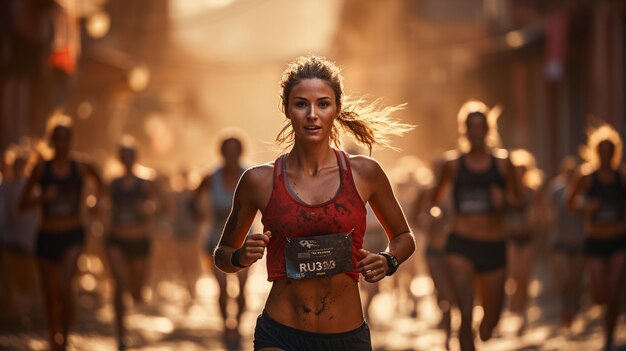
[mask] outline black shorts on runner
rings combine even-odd
[[[50,261],[58,262],[65,251],[71,247],[76,246],[82,246],[85,239],[85,232],[81,227],[73,230],[69,230],[61,233],[50,233],[42,231],[39,232],[36,241],[36,254],[38,258]]]
[[[259,350],[265,348],[276,348],[288,351],[319,351],[323,350],[352,351],[372,351],[369,326],[365,322],[359,327],[351,331],[340,333],[314,333],[300,330],[282,324],[275,321],[270,318],[264,312],[258,317],[254,335],[254,350]]]

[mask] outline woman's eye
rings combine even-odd
[[[319,106],[325,108],[330,106],[330,102],[326,101],[323,101],[319,103]]]
[[[299,101],[295,103],[295,107],[299,108],[303,108],[306,107],[306,103],[302,101]]]

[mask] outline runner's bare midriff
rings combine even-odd
[[[136,239],[145,238],[149,231],[148,224],[138,224],[136,225],[118,226],[111,228],[111,236],[118,238],[125,239]]]
[[[626,235],[626,223],[622,222],[616,222],[618,223],[604,224],[591,224],[587,225],[587,237],[595,239],[609,239],[616,238],[623,235]]]
[[[264,310],[270,318],[282,324],[305,331],[319,333],[339,333],[357,329],[363,322],[363,316],[358,287],[358,283],[346,274],[338,274],[330,277],[296,280],[284,278],[274,281]]]
[[[43,219],[40,227],[42,232],[53,235],[57,233],[61,234],[66,232],[70,230],[74,230],[83,226],[82,219],[78,216],[62,216],[64,217],[45,218]]]
[[[503,228],[502,217],[498,214],[468,214],[458,215],[457,213],[454,223],[454,231],[458,234],[471,239],[490,241],[496,241],[503,240],[505,237]]]

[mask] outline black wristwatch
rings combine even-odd
[[[230,263],[235,267],[237,267],[243,269],[249,267],[242,264],[241,263],[239,259],[240,251],[240,249],[236,249],[232,254],[230,258]]]
[[[399,263],[395,256],[391,254],[388,252],[380,252],[377,254],[381,255],[386,258],[389,267],[389,271],[386,274],[386,276],[390,276],[394,274],[397,270],[399,266]]]

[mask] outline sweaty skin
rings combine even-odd
[[[295,280],[285,278],[274,281],[264,311],[273,319],[283,324],[311,332],[330,333],[343,332],[355,329],[363,323],[363,315],[357,282],[344,273],[332,276],[311,279]],[[350,162],[357,190],[364,203],[369,200],[371,206],[380,217],[387,219],[381,222],[388,233],[393,233],[390,237],[390,251],[401,263],[408,258],[414,249],[413,239],[400,208],[393,195],[389,181],[379,165],[371,159],[363,156],[350,156]],[[227,271],[237,270],[229,263],[232,252],[243,243],[246,230],[257,210],[264,209],[271,195],[273,184],[273,163],[253,168],[245,172],[235,194],[233,209],[215,257],[218,267]],[[302,199],[308,199],[319,196],[318,200],[330,197],[337,192],[339,171],[336,163],[327,169],[330,174],[334,173],[336,177],[323,177],[326,181],[319,183],[309,180],[304,180],[298,184],[298,196]],[[386,258],[362,249],[358,251],[362,258],[356,267],[366,281],[375,282],[383,278],[388,269]],[[240,257],[240,262],[246,265],[252,264],[262,257],[271,233],[267,232],[262,234],[252,234],[245,240]],[[306,189],[327,189],[327,191],[309,191],[307,194]]]
[[[293,147],[285,157],[287,178],[291,189],[303,203],[314,205],[323,203],[334,197],[340,186],[340,173],[335,152],[330,146],[330,138],[335,120],[340,112],[335,93],[326,81],[316,78],[298,80],[286,97],[285,116],[289,119],[294,137]],[[288,326],[313,333],[338,333],[357,329],[364,322],[357,281],[345,274],[338,274],[329,277],[306,279],[296,281],[280,278],[274,281],[265,306],[265,313],[274,320]],[[274,162],[248,169],[243,175],[236,189],[233,201],[233,208],[215,254],[215,262],[218,268],[226,272],[235,272],[240,269],[231,264],[231,257],[235,250],[240,250],[238,255],[240,264],[247,266],[262,258],[271,236],[279,234],[269,232],[246,235],[257,212],[263,212],[270,200],[274,186]],[[364,204],[368,202],[389,237],[389,251],[402,263],[412,254],[415,248],[413,236],[385,173],[375,160],[364,156],[350,156],[349,162],[357,192]],[[361,258],[356,268],[368,283],[383,279],[389,268],[385,257],[360,249]]]

